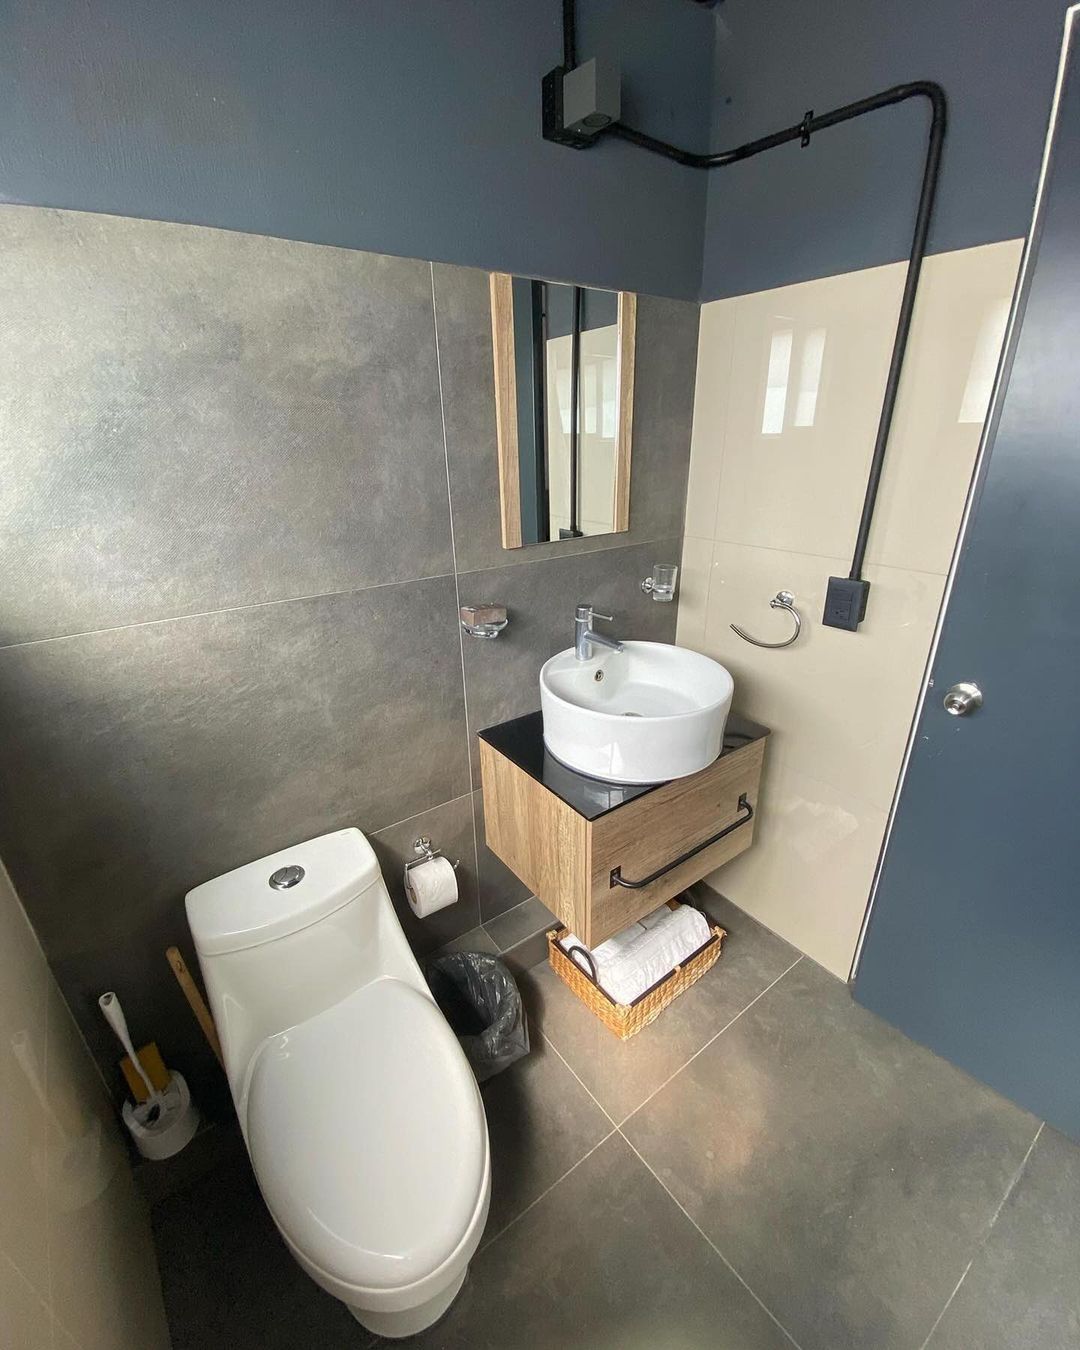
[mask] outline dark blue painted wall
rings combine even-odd
[[[538,79],[562,56],[559,0],[157,0],[0,0],[0,199],[185,221],[690,298],[708,299],[894,260],[907,254],[927,113],[912,104],[824,134],[807,152],[791,146],[711,175],[677,167],[614,140],[582,154],[547,144],[538,135]],[[580,56],[603,52],[623,62],[625,118],[656,135],[695,147],[725,146],[904,79],[938,78],[951,96],[951,123],[931,249],[938,251],[1021,235],[1028,225],[1065,4],[1056,0],[729,0],[711,12],[685,0],[578,0]]]
[[[1080,949],[1080,834],[1076,826],[1076,767],[1080,757],[1080,723],[1070,699],[1041,707],[1040,691],[1075,688],[1080,649],[1080,531],[1080,383],[1077,379],[1080,312],[1080,37],[1073,35],[1038,237],[1021,297],[1003,392],[989,428],[988,453],[956,572],[928,692],[894,818],[855,989],[858,1001],[1080,1142],[1080,984],[1076,968]],[[942,706],[943,692],[958,679],[977,681],[986,703],[967,717],[951,717]]]
[[[698,296],[706,184],[702,177],[613,142],[585,155],[544,143],[539,136],[539,81],[561,58],[560,0],[71,0],[4,0],[0,5],[0,200],[183,221],[691,298]],[[685,0],[579,0],[579,52],[583,59],[600,49],[623,60],[626,113],[681,141],[707,141],[714,15]]]
[[[718,31],[712,148],[725,148],[799,120],[809,107],[821,112],[896,83],[917,79],[937,79],[950,97],[950,124],[930,248],[934,253],[1019,236],[1028,229],[1063,29],[1066,0],[732,0],[716,10]],[[897,260],[908,253],[929,114],[920,100],[825,132],[805,151],[796,144],[710,174],[702,295],[709,300]]]

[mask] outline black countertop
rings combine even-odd
[[[537,711],[480,731],[478,736],[588,820],[595,820],[617,807],[657,789],[665,784],[622,785],[591,778],[566,767],[549,753],[544,745],[542,712]],[[769,735],[768,729],[735,713],[730,713],[726,723],[721,757]]]

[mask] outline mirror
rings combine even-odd
[[[625,531],[628,527],[636,305],[635,295],[493,273],[490,283],[503,548]]]

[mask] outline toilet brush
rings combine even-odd
[[[191,1098],[186,1082],[179,1072],[170,1072],[167,1086],[161,1092],[157,1089],[136,1054],[128,1029],[126,1018],[116,994],[111,991],[101,995],[98,1001],[101,1011],[127,1053],[131,1064],[146,1089],[147,1097],[140,1105],[125,1100],[122,1109],[122,1117],[139,1152],[145,1157],[156,1160],[170,1157],[184,1148],[194,1135],[199,1123],[199,1114]]]
[[[127,1054],[131,1063],[144,1084],[147,1092],[147,1103],[152,1109],[147,1112],[147,1123],[151,1123],[160,1113],[164,1103],[162,1096],[153,1085],[136,1054],[129,1032],[125,1015],[117,995],[112,991],[101,994],[98,1001],[101,1010]]]

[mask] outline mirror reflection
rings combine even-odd
[[[491,287],[504,548],[622,531],[628,528],[630,447],[635,309],[634,295],[493,273]]]

